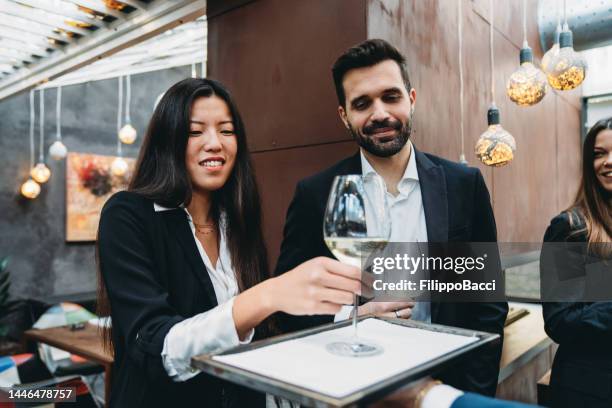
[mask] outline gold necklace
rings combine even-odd
[[[196,230],[196,234],[200,234],[209,235],[215,232],[216,228],[216,227],[215,223],[211,223],[199,224],[194,222],[195,230]]]

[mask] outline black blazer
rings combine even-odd
[[[462,241],[467,242],[496,242],[496,227],[489,194],[480,171],[414,149],[424,208],[428,238],[430,242]],[[275,270],[276,274],[290,270],[304,261],[317,256],[333,257],[323,241],[323,221],[326,202],[334,177],[338,175],[362,174],[360,154],[358,153],[327,169],[298,183],[293,199],[288,210],[279,260]],[[503,328],[508,309],[507,303],[432,303],[432,323],[448,325],[500,334],[503,340]],[[441,376],[446,382],[463,390],[495,395],[502,347],[502,342],[498,342],[482,353]],[[334,319],[328,316],[312,317],[299,317],[284,315],[279,319],[284,331],[292,331],[330,322]]]
[[[110,198],[102,210],[98,237],[100,270],[110,299],[115,359],[110,403],[110,407],[159,407],[178,406],[182,407],[263,406],[265,399],[263,395],[248,391],[202,373],[185,382],[173,382],[168,376],[163,366],[161,356],[164,339],[171,327],[184,319],[214,308],[217,304],[214,289],[206,268],[199,254],[184,209],[155,212],[152,201],[132,192],[119,192]],[[240,402],[244,397],[248,404]]]
[[[583,408],[612,407],[612,302],[544,302],[542,306],[546,332],[559,346],[554,359],[551,375],[551,387],[553,398],[553,407]],[[585,233],[573,234],[576,228],[572,229],[568,213],[564,212],[552,219],[544,237],[545,242],[587,242]],[[567,256],[563,262],[572,264],[567,266],[574,274],[576,269],[582,269],[584,274],[585,263],[580,262],[580,257]],[[541,257],[548,257],[549,251],[545,245]],[[544,260],[540,264],[553,265]],[[564,256],[557,253],[556,256]]]

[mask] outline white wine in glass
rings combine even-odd
[[[328,199],[324,221],[324,241],[331,252],[339,261],[353,266],[361,268],[363,259],[367,259],[372,252],[382,250],[388,241],[391,227],[384,183],[380,177],[375,175],[346,175],[335,177]],[[327,349],[333,354],[354,357],[361,357],[379,354],[383,351],[382,347],[358,336],[357,326],[358,304],[358,295],[355,295],[353,309],[353,337],[345,341],[337,341],[327,345]]]

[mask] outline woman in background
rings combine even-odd
[[[608,288],[612,288],[612,268],[611,257],[612,233],[612,117],[598,121],[589,131],[584,142],[581,185],[573,205],[552,220],[545,234],[544,242],[569,243],[567,249],[544,245],[541,265],[543,282],[552,265],[557,279],[563,280],[559,275],[564,274],[577,291],[583,290],[569,278],[586,277],[586,258],[608,259],[602,263]],[[551,385],[553,400],[552,407],[591,408],[612,407],[612,302],[571,302],[571,296],[553,303],[544,301],[543,310],[546,332],[559,346],[552,368]],[[607,289],[607,299],[612,299],[612,291]],[[581,248],[578,252],[574,251],[576,247]]]
[[[112,332],[105,333],[114,350],[113,382],[110,407],[257,407],[265,404],[264,396],[201,373],[190,366],[192,356],[240,345],[253,339],[254,328],[275,312],[294,314],[336,314],[343,304],[351,304],[354,293],[360,292],[360,270],[327,258],[313,259],[276,278],[268,279],[268,265],[262,232],[260,202],[243,124],[238,111],[227,90],[217,81],[191,78],[177,83],[166,92],[153,113],[128,191],[118,193],[109,199],[102,211],[98,232],[99,288],[99,314],[112,316]]]

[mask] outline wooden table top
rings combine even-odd
[[[69,326],[58,327],[43,329],[30,329],[24,333],[24,337],[28,340],[41,342],[83,357],[101,364],[113,364],[113,358],[111,353],[104,350],[101,333],[98,326],[87,323],[84,329],[76,330],[71,330]]]
[[[504,341],[500,367],[500,382],[512,374],[517,369],[543,350],[550,346],[553,342],[547,335],[544,330],[544,322],[540,305],[532,304],[511,303],[510,306],[517,308],[526,308],[531,313],[506,327],[504,331]]]

